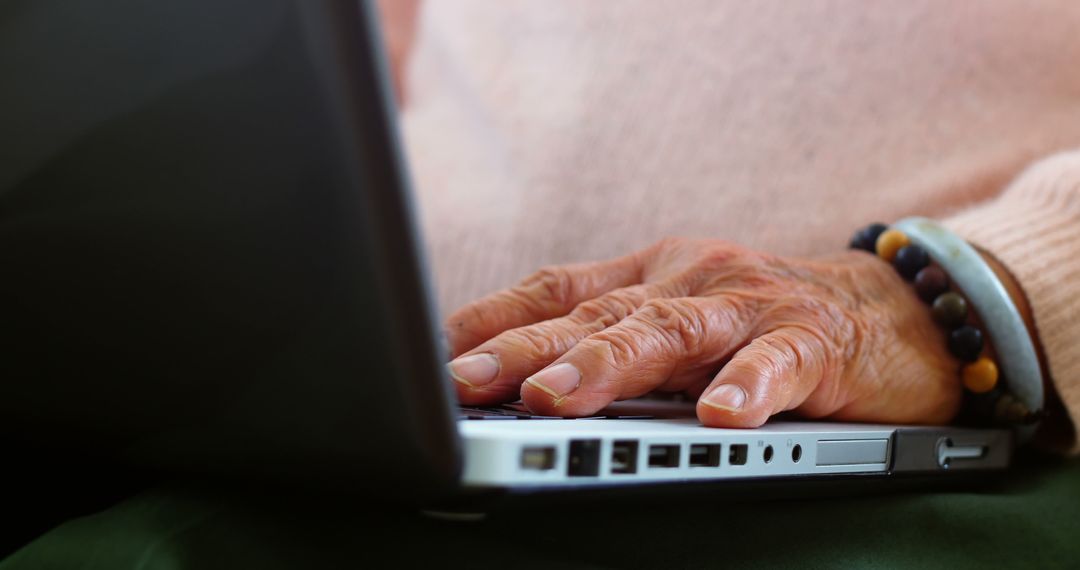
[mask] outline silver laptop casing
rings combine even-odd
[[[1009,465],[1014,442],[1010,431],[960,428],[775,421],[756,429],[721,429],[704,427],[695,419],[671,419],[458,421],[465,452],[463,482],[469,488],[559,489],[579,487],[756,479],[783,479],[843,475],[887,476],[902,473],[942,474],[977,469],[1002,469]],[[654,448],[661,452],[650,460]]]

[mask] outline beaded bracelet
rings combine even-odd
[[[876,223],[856,231],[850,242],[849,247],[870,252],[890,263],[905,280],[912,282],[919,298],[930,305],[933,320],[948,332],[948,351],[964,363],[959,374],[969,394],[966,398],[971,405],[965,406],[966,420],[979,422],[989,419],[996,423],[1013,424],[1032,424],[1040,418],[1001,387],[999,367],[994,359],[984,354],[985,336],[982,330],[974,323],[968,301],[957,291],[951,289],[951,283],[945,272],[932,261],[927,251],[913,243],[904,232]]]

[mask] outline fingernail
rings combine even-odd
[[[740,387],[733,384],[724,384],[716,388],[701,400],[707,405],[711,407],[727,411],[737,411],[742,407],[746,400],[746,392]]]
[[[581,376],[577,368],[568,363],[561,363],[550,367],[528,378],[526,382],[545,392],[554,398],[561,398],[576,390],[580,384]]]
[[[451,362],[448,366],[449,371],[453,379],[469,387],[477,387],[491,383],[497,376],[500,370],[500,362],[494,354],[488,353],[482,353],[459,358]]]

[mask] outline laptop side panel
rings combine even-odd
[[[756,479],[799,479],[816,476],[853,475],[886,476],[896,472],[948,471],[930,463],[936,457],[926,441],[950,437],[957,446],[974,446],[982,451],[952,457],[952,469],[993,469],[1006,467],[1012,449],[1008,432],[938,428],[909,428],[852,424],[776,422],[755,430],[702,428],[696,420],[554,420],[528,421],[464,421],[459,424],[466,446],[464,483],[474,488],[546,489]]]

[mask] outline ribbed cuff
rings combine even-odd
[[[1026,294],[1033,313],[1038,336],[1047,359],[1051,379],[1072,420],[1074,428],[1069,448],[1072,453],[1080,453],[1075,427],[1080,419],[1080,153],[1073,152],[1054,156],[1034,165],[1026,171],[997,199],[944,220],[943,224],[954,232],[987,251],[1008,268]]]

